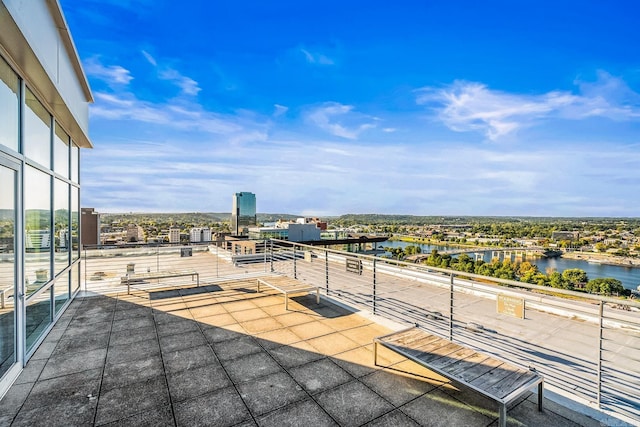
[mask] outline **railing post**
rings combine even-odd
[[[293,248],[293,269],[294,279],[297,279],[297,264],[296,260],[297,256],[296,251],[296,246],[294,243]]]
[[[453,342],[453,324],[454,302],[454,275],[455,274],[451,273],[450,278],[450,301],[449,324],[449,340]]]
[[[376,314],[376,284],[377,286],[376,279],[376,260],[374,257],[373,264],[373,302],[372,300],[373,308],[373,314]]]
[[[263,260],[264,267],[264,271],[266,274],[267,264],[267,241],[265,240],[263,244],[264,262]]]
[[[84,263],[82,263],[81,261],[80,265],[81,271],[82,269],[82,265],[84,264],[84,285],[85,295],[87,291],[87,250],[88,249],[84,248]]]
[[[273,241],[274,240],[270,239],[270,272],[274,273],[273,257],[274,259],[273,250]]]
[[[329,292],[329,267],[328,256],[328,252],[325,248],[325,279],[326,293],[328,296]]]
[[[604,301],[600,301],[599,310],[599,338],[598,349],[599,347],[598,356],[597,381],[597,403],[599,410],[601,407],[602,380],[602,373],[603,345],[602,347],[603,339],[603,327],[604,323],[603,321]]]

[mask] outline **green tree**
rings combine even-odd
[[[557,271],[553,271],[549,276],[549,285],[552,287],[561,289],[565,289],[567,286],[566,282],[562,275],[558,272]]]
[[[582,288],[588,281],[588,277],[585,271],[581,269],[568,269],[562,272],[562,276],[567,285],[567,289]]]
[[[592,293],[596,293],[607,296],[614,294],[620,295],[624,293],[624,288],[622,284],[619,280],[612,278],[597,278],[592,280],[587,283],[586,288],[587,292]]]

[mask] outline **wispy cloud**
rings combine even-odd
[[[576,82],[580,93],[576,94],[565,91],[554,91],[538,95],[516,94],[491,89],[482,83],[462,81],[456,81],[451,85],[441,88],[425,87],[418,90],[417,103],[432,107],[444,124],[451,129],[457,131],[478,131],[484,133],[490,140],[495,140],[541,121],[554,118],[578,120],[596,116],[606,117],[615,120],[628,120],[640,118],[640,95],[629,88],[622,80],[601,71],[596,82]]]
[[[196,81],[190,78],[183,75],[175,69],[168,68],[159,72],[158,77],[164,80],[170,81],[177,85],[181,90],[183,94],[188,95],[197,95],[201,89]]]
[[[156,60],[151,54],[144,50],[141,51],[142,54],[149,63],[154,66],[157,66],[157,62]]]
[[[335,61],[331,58],[319,52],[313,52],[309,50],[304,48],[300,48],[300,52],[304,55],[306,62],[311,64],[326,65],[334,65]]]
[[[114,65],[106,66],[100,63],[100,61],[95,57],[84,62],[84,68],[86,73],[91,77],[101,80],[111,86],[118,85],[127,85],[133,78],[129,70],[119,65]]]
[[[287,107],[282,105],[276,104],[274,104],[274,111],[273,115],[274,117],[278,117],[284,115],[290,109]]]
[[[309,110],[306,115],[306,120],[323,130],[333,135],[352,140],[357,139],[362,132],[375,127],[374,118],[360,113],[354,112],[354,107],[350,105],[346,105],[334,102],[328,102]]]

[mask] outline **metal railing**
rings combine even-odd
[[[561,290],[422,265],[274,240],[270,248],[270,271],[322,286],[325,293],[351,305],[395,321],[415,324],[433,333],[512,362],[535,369],[545,375],[545,381],[559,392],[601,410],[640,423],[640,333],[640,304],[634,301]]]
[[[82,264],[83,290],[90,292],[127,292],[122,280],[130,268],[137,272],[154,272],[166,270],[193,270],[199,272],[201,285],[274,273],[281,274],[321,287],[323,293],[358,309],[365,310],[394,321],[415,324],[435,334],[517,364],[534,368],[544,375],[546,383],[565,395],[636,424],[640,424],[640,325],[640,304],[631,300],[601,297],[415,264],[275,240],[257,242],[255,253],[236,254],[215,245],[98,249],[84,249]],[[171,279],[171,285],[181,285],[180,278]],[[163,284],[154,282],[142,285],[149,288]],[[190,278],[184,278],[184,285],[190,284]],[[498,311],[498,299],[504,304]]]

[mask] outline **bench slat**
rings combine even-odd
[[[489,357],[485,355],[474,351],[471,355],[463,359],[454,361],[454,362],[442,368],[446,372],[450,375],[457,377],[464,372],[474,367],[482,364]]]

